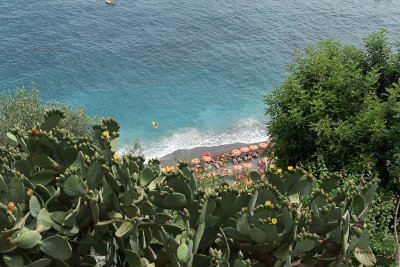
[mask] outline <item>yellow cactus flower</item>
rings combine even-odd
[[[273,225],[277,224],[278,220],[275,218],[273,218],[272,217],[271,222]]]
[[[277,173],[280,173],[278,174],[282,173],[283,170],[280,168],[278,168],[277,171]]]
[[[270,167],[271,170],[275,169],[275,165],[273,164],[271,164]]]
[[[118,161],[120,157],[116,155],[113,156],[115,157],[113,157],[115,161]]]
[[[265,202],[265,206],[271,206],[272,202],[268,200],[268,201]]]
[[[104,137],[109,137],[109,130],[108,132],[107,130],[103,132],[102,135]]]
[[[291,171],[293,170],[293,166],[288,166],[288,170]]]

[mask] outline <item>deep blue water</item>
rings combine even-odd
[[[151,156],[166,154],[178,148],[188,148],[199,145],[215,145],[237,141],[252,142],[266,139],[263,97],[282,81],[286,75],[284,66],[289,62],[294,49],[328,38],[334,38],[347,43],[361,44],[363,36],[382,27],[389,29],[391,39],[400,39],[400,1],[355,0],[351,1],[319,0],[255,0],[251,1],[237,0],[224,1],[196,0],[119,0],[115,6],[106,5],[103,0],[34,0],[0,1],[0,90],[12,89],[35,82],[45,99],[53,98],[76,106],[82,104],[86,106],[90,114],[115,117],[120,122],[122,130],[121,143],[128,143],[138,137],[145,143],[147,154]],[[156,120],[160,126],[157,131],[151,128],[151,120]]]

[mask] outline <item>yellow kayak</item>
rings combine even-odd
[[[106,3],[110,5],[114,5],[114,1],[112,0],[105,0]]]

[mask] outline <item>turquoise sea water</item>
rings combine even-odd
[[[161,156],[180,148],[236,142],[256,142],[266,139],[263,97],[282,81],[286,75],[284,67],[289,61],[294,49],[328,38],[334,38],[347,43],[361,44],[362,37],[384,26],[389,30],[391,39],[400,39],[400,1],[355,0],[351,1],[319,0],[252,0],[211,1],[179,0],[119,0],[115,6],[106,5],[103,0],[71,0],[0,1],[0,90],[12,89],[35,82],[45,99],[53,98],[75,106],[84,104],[90,113],[115,117],[121,123],[121,143],[131,142],[137,137],[143,141],[148,156]],[[157,131],[151,128],[151,120],[156,120],[160,126]]]

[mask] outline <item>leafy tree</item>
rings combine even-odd
[[[270,119],[267,125],[270,136],[274,145],[274,152],[282,166],[301,163],[310,168],[322,160],[330,171],[344,170],[352,174],[375,172],[379,174],[381,180],[380,189],[368,218],[374,225],[375,236],[372,241],[374,252],[392,262],[396,246],[391,235],[393,228],[393,214],[395,200],[399,198],[400,179],[400,42],[389,43],[385,29],[371,34],[364,41],[364,47],[360,48],[353,45],[347,45],[331,40],[324,41],[313,47],[309,46],[295,53],[293,62],[288,67],[289,75],[286,80],[265,98],[266,112]]]
[[[393,45],[387,41],[386,31],[382,30],[368,36],[364,41],[364,49],[330,40],[322,42],[315,47],[306,47],[304,51],[295,53],[294,62],[288,66],[290,74],[285,82],[264,99],[267,106],[267,113],[271,119],[268,124],[268,130],[275,145],[275,152],[282,164],[291,165],[301,162],[306,164],[315,161],[318,155],[322,156],[328,168],[332,170],[346,169],[352,172],[362,172],[373,169],[378,171],[384,184],[397,185],[398,181],[387,166],[388,161],[396,165],[400,164],[397,160],[400,144],[400,87],[397,82],[400,76],[400,51],[393,52]]]

